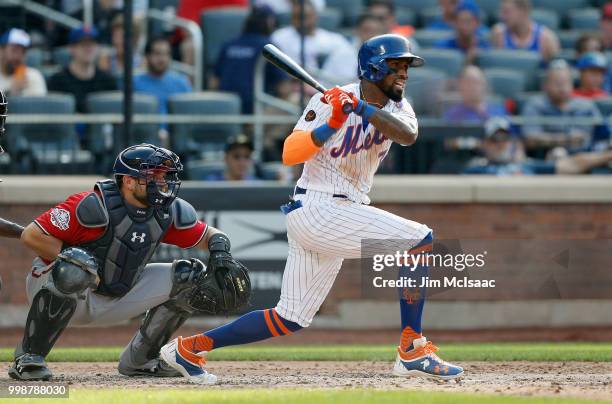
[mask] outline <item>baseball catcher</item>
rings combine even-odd
[[[23,338],[15,350],[15,360],[8,373],[12,378],[22,380],[47,380],[53,377],[45,362],[45,358],[67,325],[108,325],[129,319],[146,312],[139,329],[121,354],[118,369],[122,375],[172,377],[181,375],[158,358],[159,350],[176,330],[195,312],[214,314],[231,312],[248,303],[251,289],[247,268],[232,258],[230,241],[227,235],[199,220],[192,205],[177,197],[181,182],[179,176],[183,167],[177,155],[166,149],[147,144],[141,144],[124,149],[117,157],[113,168],[114,178],[97,182],[92,190],[72,195],[65,201],[41,215],[24,229],[22,241],[37,254],[26,281],[27,295],[31,303]],[[196,259],[175,261],[171,263],[148,263],[160,242],[182,247],[209,250],[209,266]]]

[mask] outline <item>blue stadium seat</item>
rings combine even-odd
[[[519,93],[525,91],[525,77],[523,73],[515,70],[502,68],[491,68],[483,70],[489,84],[489,87],[492,93],[502,96],[505,98],[511,98],[513,99],[517,97]]]
[[[121,135],[123,130],[121,125],[114,126],[110,124],[95,124],[89,126],[88,135],[88,149],[95,155],[98,171],[104,172],[108,169],[114,157],[108,153],[115,147],[114,141],[116,137]],[[87,111],[93,114],[110,114],[114,113],[119,114],[123,112],[123,92],[113,91],[111,92],[101,92],[89,94],[87,98]],[[159,125],[150,123],[134,123],[132,129],[132,136],[131,143],[135,144],[145,142],[157,145],[161,145],[158,134],[159,130]],[[133,112],[136,114],[150,114],[154,115],[158,113],[158,99],[150,94],[135,93],[133,99]]]
[[[437,7],[433,7],[429,6],[431,7],[421,9],[420,13],[422,26],[426,28],[431,22],[437,19],[441,16],[441,10]],[[423,2],[426,3],[428,2]]]
[[[396,20],[399,25],[408,25],[415,26],[417,22],[417,17],[416,13],[412,10],[408,8],[402,7],[398,7],[396,10]]]
[[[208,10],[202,13],[201,18],[201,24],[204,40],[204,53],[205,63],[208,68],[215,64],[224,43],[239,36],[242,30],[243,24],[248,14],[248,10],[242,8],[232,7],[217,8]]]
[[[531,12],[531,18],[535,21],[545,26],[554,31],[558,30],[560,23],[560,16],[554,11],[546,9],[533,9]]]
[[[595,100],[595,103],[604,117],[608,117],[612,116],[612,97],[606,97],[608,98],[603,98]]]
[[[584,32],[580,30],[562,30],[556,32],[559,39],[560,43],[562,49],[574,49],[575,44],[578,39]]]
[[[517,113],[520,114],[523,108],[527,101],[533,97],[541,94],[541,92],[533,91],[531,91],[527,92],[519,93],[514,100],[515,100]]]
[[[425,59],[427,67],[435,68],[444,71],[449,77],[457,77],[464,65],[464,56],[462,52],[454,49],[423,49],[418,52],[418,54]]]
[[[439,115],[441,105],[440,101],[446,85],[447,76],[444,71],[426,66],[410,70],[406,86],[405,95],[415,101],[412,104],[417,116],[435,116]]]
[[[359,14],[361,13],[366,3],[362,0],[326,0],[326,7],[330,7],[334,9],[338,10],[343,17],[341,25],[345,27],[353,27]]]
[[[59,65],[63,66],[67,66],[69,64],[71,57],[69,47],[65,46],[61,47],[57,47],[53,49],[52,54],[52,59],[53,63]]]
[[[90,152],[80,149],[79,142],[74,125],[69,123],[47,123],[40,124],[32,122],[25,124],[9,124],[11,136],[7,137],[8,147],[19,165],[24,161],[33,161],[33,171],[40,174],[80,174],[93,172],[93,160]],[[36,96],[10,97],[9,101],[11,114],[50,114],[57,115],[75,113],[75,101],[73,95],[51,93],[44,96]],[[20,166],[18,169],[29,170],[30,167]]]
[[[40,48],[31,48],[27,50],[26,59],[26,65],[30,67],[38,68],[43,64],[44,60],[44,53],[42,49]]]
[[[567,11],[573,9],[582,8],[588,6],[589,0],[532,0],[532,4],[533,8],[545,9],[556,12],[561,19],[566,15]]]
[[[324,29],[332,31],[337,31],[340,27],[342,22],[343,16],[340,10],[332,8],[326,8],[318,15],[318,26]]]
[[[398,7],[403,7],[408,8],[412,10],[416,13],[421,13],[424,9],[429,8],[431,8],[431,3],[427,1],[419,0],[395,0],[395,5]]]
[[[591,30],[593,31],[598,30],[599,25],[599,21],[601,17],[601,11],[596,8],[585,8],[583,9],[574,9],[569,11],[567,15],[569,26],[571,29],[580,30]]]
[[[480,53],[477,57],[477,63],[482,69],[493,68],[508,68],[514,70],[523,72],[526,78],[526,83],[527,89],[533,89],[537,88],[537,73],[541,60],[539,53],[535,52],[521,50],[501,49],[495,49]]]
[[[186,174],[188,179],[198,181],[205,180],[208,176],[222,174],[225,168],[225,163],[222,161],[194,160],[190,160],[186,162],[185,167]]]
[[[434,47],[437,42],[443,39],[453,38],[453,31],[437,30],[415,30],[415,32],[412,37],[417,41],[421,48],[425,48]]]
[[[170,128],[172,149],[183,158],[187,159],[191,156],[201,156],[203,152],[222,150],[228,138],[241,132],[241,125],[233,123],[222,124],[202,123],[200,124],[171,124]],[[178,94],[170,97],[168,104],[170,115],[210,115],[215,116],[241,114],[241,102],[238,96],[230,93],[207,91],[208,92]]]
[[[488,15],[497,19],[501,6],[501,0],[475,0],[476,4]]]

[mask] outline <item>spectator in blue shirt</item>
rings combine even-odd
[[[505,118],[498,117],[489,119],[485,124],[485,137],[482,142],[481,149],[484,157],[476,158],[469,162],[463,171],[464,174],[484,174],[501,176],[518,175],[561,174],[584,174],[599,166],[608,165],[612,162],[612,150],[597,152],[581,153],[570,156],[562,156],[553,161],[526,158],[524,145],[521,138],[513,133],[509,121]]]
[[[486,99],[487,93],[487,83],[486,78],[481,70],[475,66],[471,65],[465,67],[459,77],[458,85],[459,93],[461,98],[461,102],[452,106],[444,112],[443,117],[447,122],[457,124],[468,123],[483,123],[491,117],[498,116],[506,116],[505,108],[500,104],[488,102]]]
[[[134,77],[134,91],[151,94],[157,98],[159,103],[159,113],[165,115],[168,111],[167,100],[173,94],[192,92],[192,87],[187,77],[182,74],[169,69],[171,60],[171,47],[169,42],[166,38],[160,37],[154,37],[148,41],[145,47],[145,54],[147,65],[147,72]]]
[[[253,94],[255,71],[256,64],[261,54],[262,47],[271,42],[270,36],[275,26],[276,19],[272,10],[266,6],[260,6],[253,9],[247,18],[240,36],[224,44],[220,53],[215,69],[216,78],[211,82],[211,87],[224,91],[237,93],[241,97],[242,103],[242,112],[246,114],[253,113],[254,94]],[[283,98],[288,94],[282,94],[284,90],[279,86],[287,77],[282,71],[266,62],[265,69],[265,86],[266,92],[274,94]]]
[[[454,49],[459,50],[465,54],[465,64],[473,64],[477,55],[478,49],[486,49],[490,48],[488,41],[482,38],[478,33],[478,28],[480,24],[480,10],[477,5],[469,2],[465,2],[459,4],[455,11],[455,18],[454,37],[440,40],[435,44],[437,48]]]

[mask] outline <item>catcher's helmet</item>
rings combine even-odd
[[[3,133],[4,134],[5,130],[4,125],[5,127],[5,122],[7,115],[7,100],[5,95],[0,89],[0,142],[1,144],[2,138]],[[0,144],[0,153],[4,152]]]
[[[177,195],[181,182],[178,175],[183,171],[183,166],[178,156],[170,150],[149,144],[138,144],[140,145],[131,146],[120,152],[116,159],[113,169],[115,180],[119,183],[120,177],[125,175],[137,178],[140,183],[147,186],[147,198],[150,205],[155,207],[168,208]],[[160,182],[160,175],[164,178]]]
[[[373,37],[363,43],[360,48],[358,54],[358,59],[359,77],[374,82],[381,80],[390,72],[385,59],[396,58],[406,58],[410,59],[409,67],[420,67],[425,63],[424,59],[412,53],[410,41],[402,36],[394,34],[387,34]]]

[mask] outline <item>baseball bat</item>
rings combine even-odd
[[[273,44],[266,44],[262,51],[263,56],[271,63],[280,69],[284,71],[293,77],[309,85],[320,92],[323,93],[328,90],[322,85],[292,59]],[[349,114],[352,110],[352,105],[346,103],[343,107],[344,113]]]

